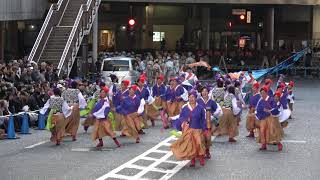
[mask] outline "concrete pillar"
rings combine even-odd
[[[193,42],[192,33],[193,29],[195,28],[195,24],[197,11],[197,5],[190,5],[190,7],[187,7],[189,12],[188,17],[186,17],[186,19],[184,27],[184,39],[185,43],[189,44]]]
[[[269,8],[267,14],[267,27],[266,25],[267,31],[267,38],[268,48],[269,50],[273,50],[274,48],[274,19],[275,17],[274,12],[274,8]]]
[[[10,52],[10,56],[12,56],[12,58],[16,58],[15,57],[18,53],[18,29],[17,22],[15,21],[9,21],[5,23],[7,27],[5,35],[6,36],[5,40],[6,47],[5,45],[5,50],[8,50]]]
[[[88,74],[89,70],[88,55],[88,37],[86,34],[83,38],[82,43],[82,57],[81,70],[80,74],[83,75]]]
[[[153,30],[154,20],[153,22],[154,16],[154,5],[150,4],[147,6],[145,6],[145,28],[143,38],[143,47],[144,49],[149,48],[153,48]]]
[[[98,54],[98,36],[99,32],[98,25],[98,14],[99,14],[98,12],[93,23],[93,27],[91,28],[93,28],[92,33],[93,37],[92,48],[92,56],[93,62],[94,64],[97,60]]]
[[[313,14],[312,35],[312,39],[315,40],[319,40],[320,38],[320,6],[313,6]]]
[[[201,36],[201,48],[204,50],[209,50],[210,46],[210,8],[208,7],[203,7],[201,11],[201,27],[202,31]]]
[[[141,49],[143,46],[143,25],[144,15],[145,7],[143,6],[135,6],[136,12],[136,24],[137,28],[136,26],[135,39],[135,47],[133,48],[137,49]]]
[[[261,50],[261,37],[260,33],[257,33],[257,47],[256,45],[257,49],[257,50]]]

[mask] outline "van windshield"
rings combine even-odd
[[[104,71],[129,71],[129,61],[127,60],[110,60],[108,61],[104,61],[103,70]]]

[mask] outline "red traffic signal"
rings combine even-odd
[[[136,22],[135,21],[134,19],[129,19],[128,23],[130,26],[134,26]]]
[[[230,21],[228,21],[228,24],[227,24],[230,29],[232,26],[232,22]]]
[[[245,20],[245,15],[240,15],[240,20]]]

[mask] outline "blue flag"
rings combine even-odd
[[[285,60],[276,66],[273,66],[275,67],[264,69],[251,71],[253,76],[256,80],[268,75],[273,74],[280,71],[284,69],[286,69],[293,65],[294,65],[294,63],[300,60],[304,55],[307,49],[305,49],[301,51],[296,53]]]

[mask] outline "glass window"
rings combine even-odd
[[[104,71],[129,71],[129,61],[125,60],[110,60],[108,61],[104,61],[103,70]]]
[[[153,42],[159,42],[163,39],[165,38],[165,32],[153,32]]]

